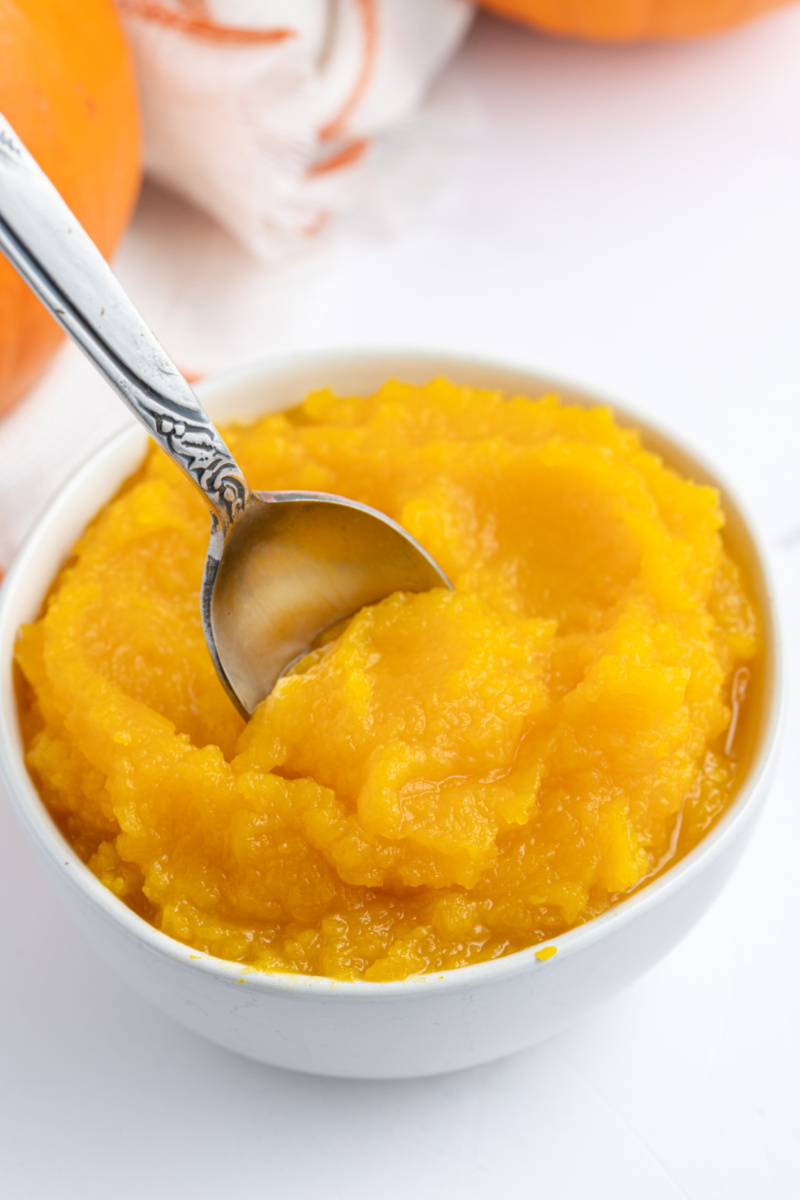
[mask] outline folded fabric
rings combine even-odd
[[[374,139],[410,114],[467,29],[473,10],[468,0],[117,0],[133,48],[142,104],[147,169],[155,178],[211,213],[263,257],[274,258],[306,240],[356,197]]]

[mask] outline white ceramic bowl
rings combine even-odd
[[[721,890],[745,847],[773,774],[782,707],[781,662],[773,592],[759,545],[734,496],[693,456],[631,414],[617,408],[621,419],[641,428],[647,445],[692,478],[721,486],[728,520],[728,534],[753,582],[765,624],[765,656],[756,751],[735,802],[700,845],[665,874],[594,921],[554,939],[558,954],[543,963],[528,949],[491,962],[394,983],[341,983],[322,978],[260,973],[192,950],[155,930],[104,888],[65,842],[39,798],[24,766],[12,676],[12,649],[19,625],[36,617],[48,587],[84,526],[142,460],[147,438],[137,427],[123,433],[93,456],[56,498],[16,559],[0,595],[0,766],[5,784],[26,829],[70,909],[98,949],[136,989],[164,1011],[200,1034],[254,1059],[296,1070],[338,1076],[386,1078],[435,1074],[497,1058],[548,1037],[645,972],[681,939]],[[556,389],[567,399],[592,404],[598,399],[519,368],[456,355],[376,350],[292,355],[204,382],[196,388],[214,419],[241,417],[292,406],[313,388],[331,386],[343,392],[368,393],[393,375],[419,384],[442,372],[457,382],[534,395]]]

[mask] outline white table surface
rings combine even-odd
[[[789,668],[800,651],[800,11],[795,7],[728,37],[672,48],[605,49],[552,43],[482,17],[448,75],[474,99],[483,124],[449,190],[424,222],[393,236],[349,223],[304,265],[271,275],[200,217],[153,190],[147,192],[118,262],[120,274],[184,367],[219,367],[279,348],[399,343],[471,349],[524,361],[606,391],[680,433],[737,483],[765,535],[782,593]],[[0,1192],[11,1200],[71,1197],[216,1197],[230,1193],[287,1198],[459,1197],[780,1198],[800,1197],[800,845],[798,699],[793,695],[779,778],[745,862],[715,908],[666,962],[575,1029],[506,1061],[432,1080],[371,1084],[314,1079],[258,1066],[202,1041],[150,1008],[112,975],[61,912],[6,803],[0,806]],[[40,504],[82,453],[75,438],[65,454],[56,435],[67,410],[88,447],[128,419],[77,356],[67,350],[36,395],[0,425],[0,454],[35,455],[31,427],[48,447],[34,498]],[[19,507],[0,551],[8,556],[24,522]]]

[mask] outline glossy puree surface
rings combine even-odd
[[[378,507],[407,527],[446,570],[456,590],[394,596],[362,613],[282,680],[246,726],[218,682],[202,637],[198,598],[210,523],[201,497],[157,449],[88,528],[54,585],[41,619],[23,629],[17,648],[23,728],[30,773],[62,830],[101,881],[148,921],[192,947],[254,967],[380,981],[465,965],[539,943],[598,914],[699,840],[735,791],[748,684],[759,650],[759,625],[739,570],[722,543],[723,516],[716,491],[678,478],[605,408],[587,409],[469,390],[439,379],[421,388],[391,381],[367,400],[316,392],[294,411],[222,431],[253,488],[331,490]],[[732,734],[733,693],[744,706]]]

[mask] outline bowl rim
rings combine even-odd
[[[752,816],[776,762],[786,703],[781,629],[774,581],[765,547],[751,515],[727,480],[679,437],[601,393],[525,363],[451,350],[390,346],[365,349],[338,348],[282,353],[202,379],[193,386],[203,403],[242,385],[257,383],[281,372],[358,363],[376,369],[386,360],[429,364],[434,375],[473,369],[541,380],[551,390],[593,405],[609,405],[623,422],[642,430],[645,445],[652,436],[698,467],[724,494],[751,545],[761,577],[766,653],[771,655],[769,677],[762,702],[767,706],[759,744],[739,793],[699,843],[680,860],[593,919],[541,943],[490,960],[395,981],[337,980],[326,977],[268,970],[222,959],[177,941],[145,921],[101,883],[72,848],[53,820],[24,765],[10,661],[2,663],[0,685],[0,776],[24,826],[52,866],[85,897],[136,940],[177,963],[228,982],[253,986],[260,991],[310,995],[322,992],[369,1000],[486,985],[534,969],[547,969],[643,916],[668,896],[686,886],[724,851]],[[12,650],[18,629],[9,627],[14,599],[47,534],[61,523],[74,495],[81,492],[102,463],[138,438],[145,446],[146,434],[138,425],[128,425],[92,452],[49,501],[25,539],[0,588],[0,644]],[[545,946],[556,946],[557,956],[541,962],[535,955]]]

